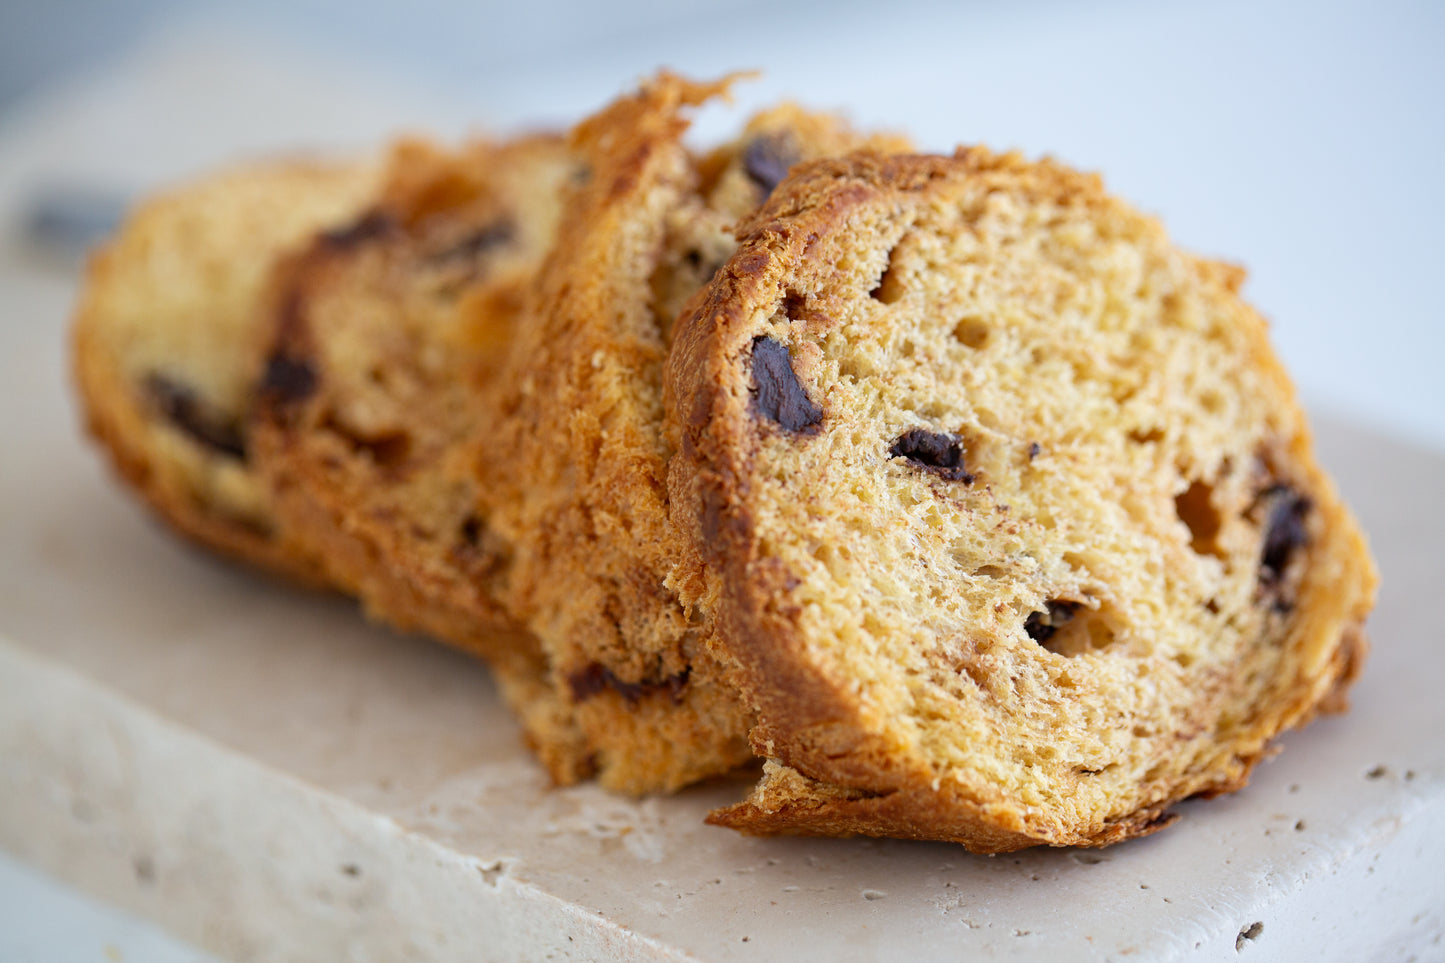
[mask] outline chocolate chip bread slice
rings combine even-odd
[[[379,187],[376,163],[335,164],[272,161],[221,173],[147,201],[132,214],[116,236],[92,259],[73,326],[73,364],[84,416],[91,434],[102,444],[119,474],[172,526],[209,547],[302,581],[317,582],[320,570],[278,529],[267,494],[254,470],[245,418],[263,349],[256,319],[273,262],[320,230],[351,219]]]
[[[470,398],[493,374],[535,271],[551,242],[558,215],[558,188],[572,170],[561,138],[542,136],[501,144],[480,143],[453,151],[417,141],[394,150],[378,200],[348,224],[324,234],[278,270],[273,291],[274,335],[257,398],[253,431],[258,463],[272,486],[279,515],[323,558],[336,582],[357,594],[371,613],[403,629],[419,630],[471,645],[486,646],[491,631],[508,623],[489,589],[506,556],[473,508],[477,495],[455,441],[482,427]]]
[[[549,739],[534,742],[552,770],[576,778],[586,766],[563,710],[545,698],[546,663],[536,643],[521,633],[494,599],[496,581],[506,569],[507,551],[478,512],[475,475],[463,440],[488,428],[473,397],[493,377],[538,267],[555,234],[562,183],[577,173],[562,137],[543,135],[450,150],[418,141],[401,144],[392,154],[378,200],[344,227],[323,234],[276,273],[273,296],[274,334],[255,411],[253,434],[258,462],[271,487],[279,517],[324,562],[330,579],[357,595],[370,615],[405,630],[431,634],[490,660],[501,688],[529,730],[543,728]]]
[[[631,793],[673,789],[751,759],[745,737],[752,713],[720,675],[709,651],[711,630],[704,611],[679,600],[676,585],[686,543],[669,522],[665,480],[669,450],[663,435],[662,372],[673,316],[732,251],[731,222],[761,202],[792,161],[834,153],[868,142],[837,121],[785,107],[756,118],[739,142],[699,160],[683,146],[688,109],[725,90],[726,83],[698,84],[664,74],[580,125],[571,140],[589,175],[570,193],[563,222],[492,402],[496,415],[480,443],[481,492],[490,526],[512,551],[502,596],[510,611],[540,639],[548,656],[557,698],[571,708],[602,784]],[[898,138],[877,138],[880,148],[899,145]]]
[[[1242,270],[1180,253],[1157,223],[1106,194],[1097,178],[975,147],[951,158],[862,154],[800,168],[741,229],[740,249],[676,332],[668,367],[670,418],[679,450],[670,467],[674,511],[708,561],[707,579],[678,602],[715,608],[720,648],[758,721],[751,742],[769,764],[750,800],[713,814],[712,821],[751,833],[862,834],[957,841],[981,853],[1038,845],[1103,845],[1158,830],[1176,800],[1237,790],[1280,732],[1339,704],[1366,651],[1362,630],[1377,579],[1362,535],[1314,458],[1305,420],[1259,316],[1239,298]]]

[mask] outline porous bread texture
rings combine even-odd
[[[687,109],[723,92],[728,83],[696,84],[665,73],[578,126],[571,146],[587,166],[587,177],[570,192],[558,240],[538,278],[535,295],[493,399],[497,430],[482,437],[478,459],[484,512],[512,553],[502,600],[544,644],[558,698],[571,707],[599,779],[607,788],[634,793],[671,790],[750,760],[745,736],[752,716],[720,674],[710,654],[711,628],[703,612],[679,603],[673,584],[687,564],[686,544],[668,519],[661,374],[673,317],[731,251],[730,223],[767,196],[761,185],[746,181],[746,147],[763,135],[784,139],[799,159],[863,143],[840,123],[787,108],[756,118],[742,141],[699,163],[682,144]]]
[[[73,365],[87,427],[108,453],[116,470],[170,525],[211,548],[304,582],[318,582],[318,568],[277,530],[268,495],[252,466],[244,422],[262,347],[254,321],[272,263],[317,231],[348,219],[368,201],[378,186],[378,165],[369,161],[334,163],[275,161],[225,171],[150,199],[130,214],[116,236],[91,259],[73,324]]]
[[[974,147],[951,158],[862,154],[800,168],[740,230],[740,249],[676,332],[668,372],[673,509],[708,564],[681,602],[715,612],[717,649],[758,717],[751,743],[770,762],[751,799],[713,814],[713,821],[752,833],[864,834],[954,840],[983,853],[1038,845],[1102,845],[1159,829],[1173,801],[1238,789],[1277,733],[1339,703],[1366,650],[1361,630],[1377,581],[1362,534],[1313,458],[1307,426],[1259,316],[1238,297],[1243,271],[1176,250],[1158,223],[1106,194],[1096,177]]]

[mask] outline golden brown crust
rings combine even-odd
[[[961,843],[976,853],[1004,853],[1039,845],[1040,840],[1007,809],[980,804],[975,799],[952,796],[946,791],[925,791],[916,785],[880,795],[846,790],[808,778],[775,762],[768,762],[762,782],[746,801],[714,811],[706,821],[751,835],[855,836],[864,835]],[[1179,818],[1161,807],[1147,807],[1106,825],[1096,835],[1076,840],[1071,845],[1100,847],[1154,833],[1174,823]]]
[[[204,500],[188,487],[178,490],[143,445],[136,443],[146,432],[145,424],[130,411],[115,408],[112,400],[133,389],[129,385],[117,383],[107,364],[93,362],[94,352],[77,327],[74,351],[74,376],[81,397],[87,433],[104,448],[116,473],[143,499],[161,521],[199,545],[306,586],[321,588],[327,585],[318,562],[276,537],[270,524],[250,518],[226,514]]]
[[[681,448],[672,465],[673,509],[709,563],[723,646],[760,718],[751,739],[770,770],[752,798],[713,817],[745,832],[861,833],[955,840],[982,852],[1035,844],[1100,845],[1157,830],[1171,800],[1238,789],[1277,733],[1335,704],[1364,653],[1357,627],[1372,603],[1375,576],[1360,533],[1316,464],[1290,384],[1269,348],[1263,322],[1236,299],[1240,270],[1175,253],[1157,226],[1105,195],[1096,177],[974,149],[949,158],[857,156],[800,169],[741,231],[741,249],[676,333],[668,370],[669,414]],[[1149,372],[1194,351],[1221,359],[1186,390]],[[1069,389],[1110,431],[1078,422],[1047,399]],[[1137,529],[1114,555],[1087,543]],[[1150,622],[1137,613],[1142,598],[1176,608]],[[1049,325],[1060,316],[1082,324],[1052,343]],[[1155,576],[1127,569],[1149,557],[1168,561]],[[965,397],[938,380],[943,370],[973,386]],[[1152,687],[1181,692],[1179,704],[1151,700]],[[1133,742],[1110,738],[1108,726],[1133,724]],[[1191,591],[1213,585],[1218,594],[1181,607]],[[1235,617],[1250,628],[1189,629]],[[1117,278],[1139,277],[1135,305]],[[997,400],[1020,371],[1033,380]],[[945,529],[954,548],[929,554]],[[1149,689],[1134,684],[1135,671],[1154,674]],[[889,517],[881,505],[919,506]],[[1108,340],[1121,325],[1135,340]]]
[[[722,92],[727,84],[696,84],[665,74],[577,126],[571,143],[588,174],[567,198],[566,213],[493,403],[499,430],[481,439],[484,509],[513,551],[504,597],[509,609],[543,641],[557,694],[572,707],[605,786],[634,793],[670,789],[748,759],[742,722],[727,690],[714,684],[692,660],[701,637],[666,585],[673,555],[662,495],[666,453],[660,442],[661,405],[656,383],[667,344],[653,309],[653,274],[667,243],[669,223],[695,201],[695,174],[681,138],[688,125],[684,110]]]
[[[90,263],[72,331],[72,364],[86,427],[107,452],[116,471],[169,525],[204,545],[304,584],[324,584],[319,567],[278,529],[265,494],[249,464],[243,420],[260,351],[254,320],[271,265],[312,233],[347,218],[365,204],[376,187],[376,168],[370,164],[331,165],[283,161],[230,170],[146,201]]]
[[[730,222],[756,205],[793,161],[858,144],[861,139],[840,123],[787,107],[756,117],[740,140],[699,163],[682,145],[687,109],[723,92],[728,83],[696,84],[665,73],[576,128],[571,143],[590,173],[568,198],[567,213],[495,400],[503,430],[484,441],[482,461],[489,515],[514,551],[505,596],[509,608],[544,641],[557,690],[573,707],[606,787],[629,792],[670,790],[745,762],[751,757],[744,735],[752,717],[714,659],[706,608],[678,600],[696,575],[696,562],[668,518],[661,373],[673,317],[731,250]]]

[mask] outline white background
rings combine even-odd
[[[1105,174],[1112,188],[1164,220],[1187,247],[1250,267],[1249,295],[1273,322],[1277,344],[1311,404],[1398,433],[1445,445],[1445,394],[1437,374],[1445,349],[1437,308],[1445,184],[1435,171],[1443,154],[1445,5],[1430,2],[1218,3],[1101,2],[792,4],[676,2],[570,3],[554,0],[484,4],[424,0],[401,7],[375,2],[257,0],[244,9],[205,1],[69,2],[8,6],[0,26],[0,125],[33,109],[58,80],[97,73],[147,39],[204,28],[251,38],[253,48],[306,58],[393,96],[350,132],[357,143],[404,125],[448,132],[566,123],[662,64],[707,76],[743,67],[763,70],[763,79],[740,92],[745,105],[790,96],[813,106],[845,108],[860,123],[901,127],[933,150],[973,141],[1053,155]],[[215,163],[236,147],[221,129],[194,133],[198,149],[155,179]],[[296,145],[295,131],[279,131],[257,147]]]

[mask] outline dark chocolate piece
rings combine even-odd
[[[749,177],[762,191],[766,198],[787,175],[789,170],[799,159],[793,139],[786,131],[757,136],[744,148],[742,160],[744,169]]]
[[[429,257],[430,261],[438,263],[473,260],[495,248],[509,243],[515,238],[515,226],[510,220],[499,220],[485,226]]]
[[[1025,621],[1025,631],[1036,642],[1043,643],[1049,640],[1057,630],[1072,620],[1081,603],[1058,600],[1049,600],[1046,604],[1046,611],[1037,611],[1030,614]]]
[[[193,388],[158,373],[152,373],[144,380],[145,389],[154,404],[168,421],[199,444],[219,454],[244,461],[247,455],[245,435],[239,420],[224,414],[201,398]]]
[[[1275,485],[1261,494],[1261,502],[1267,506],[1266,531],[1260,564],[1262,582],[1275,583],[1283,574],[1295,552],[1310,541],[1305,520],[1312,507],[1310,500],[1286,485]]]
[[[580,702],[595,696],[608,688],[618,692],[629,705],[634,705],[650,694],[662,692],[668,694],[674,704],[680,704],[690,673],[689,668],[654,682],[629,683],[618,678],[609,668],[595,662],[567,676],[567,682],[574,700]]]
[[[751,409],[754,413],[770,419],[788,431],[803,432],[822,423],[823,410],[809,398],[792,367],[789,351],[784,345],[768,336],[759,336],[752,340],[752,366]]]
[[[314,393],[318,384],[316,373],[309,362],[279,354],[269,357],[259,390],[279,405],[289,405],[304,401]]]
[[[345,251],[382,237],[392,232],[398,226],[395,217],[389,213],[382,211],[369,211],[351,224],[323,232],[318,237],[325,246],[337,251]]]
[[[975,479],[974,475],[966,471],[962,440],[958,435],[919,428],[912,428],[900,435],[889,449],[890,456],[905,458],[918,467],[949,480],[959,480],[970,485]]]

